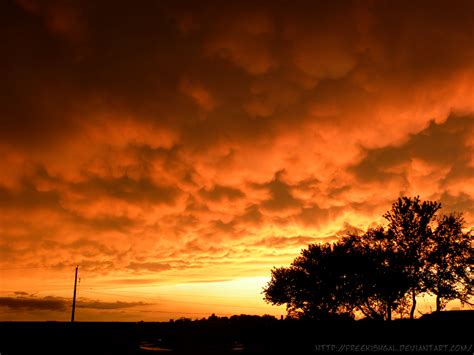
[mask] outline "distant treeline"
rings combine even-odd
[[[254,354],[308,354],[334,352],[352,352],[365,349],[370,351],[405,352],[409,349],[419,350],[425,348],[432,351],[434,346],[443,346],[436,352],[445,352],[472,353],[472,326],[474,319],[474,311],[451,311],[435,313],[415,320],[396,320],[392,322],[382,322],[370,319],[355,320],[348,318],[334,318],[330,320],[298,319],[292,318],[278,319],[272,316],[236,315],[229,317],[220,317],[213,315],[207,318],[197,319],[182,318],[168,322],[7,322],[0,322],[0,350],[2,354],[15,355],[46,354],[93,355],[124,355],[153,354],[171,351],[176,354],[233,354],[237,353]]]

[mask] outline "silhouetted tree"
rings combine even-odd
[[[360,237],[355,236],[351,237],[353,244],[348,250],[351,252],[356,252],[359,256],[359,265],[353,265],[353,286],[347,289],[348,292],[352,292],[357,298],[355,301],[359,310],[365,315],[372,318],[383,318],[387,320],[391,320],[393,310],[402,313],[406,304],[405,297],[410,285],[409,279],[405,271],[405,259],[398,249],[394,236],[390,231],[386,231],[383,227],[377,227],[369,230]]]
[[[424,282],[427,288],[427,291],[436,295],[436,311],[442,310],[450,300],[458,299],[464,303],[469,303],[469,298],[473,295],[474,285],[473,273],[474,254],[472,246],[473,236],[471,231],[466,233],[463,232],[464,222],[462,215],[452,214],[448,216],[444,215],[440,218],[437,226],[432,235],[430,249],[427,256],[427,265]]]
[[[348,315],[351,310],[341,281],[344,277],[345,262],[335,250],[337,245],[326,244],[310,244],[307,249],[301,251],[301,255],[294,260],[290,267],[273,268],[272,273],[272,278],[264,289],[264,298],[267,302],[278,305],[286,304],[289,315],[301,318],[326,319],[343,314]]]
[[[312,244],[302,251],[289,267],[274,268],[269,282],[264,289],[264,298],[267,302],[279,305],[286,304],[289,316],[325,319],[343,315],[353,317],[357,311],[370,318],[391,320],[393,311],[403,315],[408,313],[413,320],[416,307],[416,296],[425,291],[437,295],[437,310],[441,310],[449,300],[458,299],[467,304],[474,291],[473,276],[473,264],[474,258],[472,233],[463,233],[463,220],[461,215],[453,215],[436,218],[436,214],[442,205],[438,202],[430,201],[420,201],[419,197],[410,198],[404,197],[398,199],[384,215],[388,222],[387,228],[379,227],[370,229],[362,235],[347,235],[334,243]]]
[[[426,252],[429,248],[432,233],[431,226],[435,219],[436,213],[441,207],[440,202],[430,201],[420,201],[419,197],[410,198],[408,197],[402,197],[397,200],[389,211],[384,214],[388,222],[389,234],[393,236],[397,252],[404,255],[404,271],[409,282],[412,304],[409,318],[413,320],[416,307],[416,296],[422,292],[427,291],[423,281],[426,270],[426,263],[427,257]]]
[[[354,316],[356,309],[367,317],[374,319],[391,319],[392,309],[398,309],[409,285],[397,259],[397,255],[393,253],[393,248],[387,248],[387,241],[386,232],[381,228],[370,230],[362,236],[349,235],[342,238],[334,244],[313,244],[301,252],[300,256],[295,259],[289,268],[276,268],[272,270],[272,278],[264,290],[265,301],[279,305],[286,304],[289,315],[318,319],[327,319],[337,315]]]

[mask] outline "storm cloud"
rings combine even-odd
[[[447,1],[263,1],[241,2],[205,1],[141,1],[135,5],[122,1],[17,0],[0,2],[2,83],[0,94],[0,267],[34,267],[57,271],[78,264],[96,283],[145,277],[158,273],[160,282],[171,283],[194,279],[219,280],[245,276],[266,276],[273,265],[287,264],[298,251],[312,241],[334,240],[341,231],[363,230],[372,222],[379,222],[381,214],[402,194],[442,200],[445,209],[464,211],[467,225],[474,224],[473,200],[474,50],[473,2],[469,0]],[[61,310],[64,299],[1,298],[5,307]],[[17,285],[18,273],[1,271],[6,285]]]

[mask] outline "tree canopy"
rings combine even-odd
[[[473,273],[474,252],[472,231],[466,231],[462,214],[436,215],[442,205],[435,201],[422,201],[418,198],[403,197],[398,199],[384,215],[388,225],[369,229],[363,235],[347,235],[333,243],[311,244],[296,257],[289,267],[274,268],[271,272],[271,279],[264,289],[264,298],[267,302],[278,305],[286,304],[289,316],[302,318],[327,319],[338,317],[354,317],[358,312],[368,318],[392,320],[393,311],[403,317],[409,314],[410,318],[414,317],[417,296],[425,292],[436,296],[436,311],[443,309],[448,301],[457,299],[464,303],[470,303],[474,288]]]

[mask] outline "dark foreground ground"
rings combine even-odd
[[[165,353],[188,354],[297,354],[377,352],[392,353],[455,353],[474,354],[474,312],[442,312],[442,314],[412,321],[406,320],[388,323],[369,321],[308,322],[289,320],[276,320],[270,317],[240,316],[228,319],[218,318],[191,322],[186,320],[162,323],[96,323],[78,322],[73,324],[58,322],[8,322],[0,323],[0,355],[33,354],[154,354]]]

